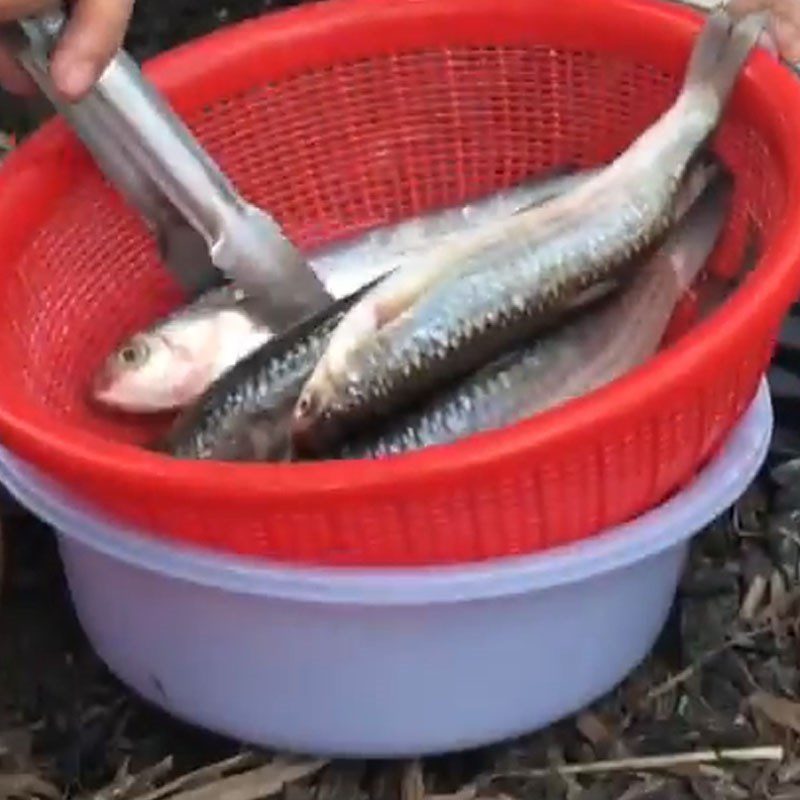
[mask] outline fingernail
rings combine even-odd
[[[96,79],[96,69],[94,64],[87,60],[68,61],[62,65],[54,78],[57,87],[61,93],[71,99],[76,99],[89,90]]]

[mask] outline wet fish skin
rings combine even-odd
[[[699,200],[688,196],[681,219],[657,253],[637,273],[629,287],[578,315],[531,345],[520,346],[459,381],[454,386],[371,433],[342,445],[335,456],[346,459],[386,457],[434,445],[447,444],[485,430],[505,427],[601,387],[646,361],[656,352],[677,303],[702,270],[718,240],[729,205],[732,181],[715,170],[697,189],[703,193]]]
[[[511,216],[568,191],[599,172],[599,167],[577,169],[568,165],[548,170],[534,178],[456,207],[450,207],[393,224],[381,225],[355,237],[351,237],[310,253],[309,262],[334,297],[345,296],[372,280],[425,251],[437,242],[456,239],[464,233],[496,220]]]
[[[89,389],[92,400],[108,408],[135,413],[157,413],[180,409],[197,400],[210,384],[234,364],[271,339],[274,333],[265,322],[270,310],[261,308],[257,299],[229,283],[212,288],[193,301],[123,341],[102,364]],[[366,233],[311,252],[308,261],[334,298],[346,297],[406,259],[437,242],[500,217],[510,215],[571,188],[595,173],[595,169],[576,171],[570,166],[555,169],[520,184],[460,206],[442,209],[420,217],[378,227]]]
[[[204,389],[229,366],[271,338],[274,332],[262,321],[256,305],[237,288],[226,285],[208,291],[186,306],[166,316],[148,328],[128,338],[107,357],[93,377],[89,392],[91,399],[102,406],[137,413],[153,413],[184,406],[197,398]]]
[[[724,10],[710,16],[692,51],[683,88],[673,106],[604,170],[572,190],[530,210],[490,224],[456,241],[448,241],[428,251],[424,269],[413,263],[404,265],[347,312],[302,392],[294,412],[292,436],[296,451],[311,456],[322,456],[355,429],[402,410],[421,397],[551,326],[566,314],[612,293],[629,278],[633,266],[659,246],[673,224],[675,202],[684,174],[715,127],[732,86],[764,23],[760,14],[734,26]]]
[[[340,298],[327,308],[265,343],[233,366],[207,388],[199,400],[179,414],[166,434],[153,446],[154,450],[182,459],[209,459],[221,461],[286,460],[290,455],[289,423],[291,410],[301,387],[319,356],[335,326],[349,307],[374,285],[374,281],[344,298]]]

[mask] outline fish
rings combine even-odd
[[[179,411],[197,400],[225,371],[274,337],[275,333],[265,321],[268,317],[256,300],[229,282],[209,289],[191,302],[123,340],[101,364],[90,383],[90,397],[96,404],[119,411],[141,414]],[[379,226],[362,235],[348,238],[310,252],[308,261],[334,299],[344,298],[436,242],[492,220],[510,215],[569,189],[598,171],[594,168],[579,170],[568,164],[486,197],[393,224]]]
[[[578,185],[599,172],[599,167],[578,169],[569,164],[548,169],[540,176],[458,206],[445,208],[425,215],[404,220],[396,224],[382,225],[353,237],[348,237],[329,246],[311,252],[309,258],[312,268],[323,281],[328,291],[335,297],[343,297],[352,293],[370,281],[429,249],[432,244],[445,240],[453,240],[465,232],[479,227],[493,220],[511,216],[563,193]]]
[[[402,265],[351,308],[342,319],[302,391],[292,415],[293,451],[309,457],[322,457],[351,434],[412,405],[422,397],[490,361],[518,343],[544,331],[569,314],[619,290],[631,278],[635,268],[661,244],[673,226],[676,200],[688,168],[695,162],[715,128],[741,68],[764,27],[764,14],[751,15],[734,24],[723,8],[709,15],[692,49],[681,90],[668,110],[597,174],[572,189],[538,205],[431,247],[422,254],[424,269],[414,259]]]
[[[153,448],[177,458],[225,461],[284,461],[297,460],[290,441],[289,430],[292,409],[302,387],[336,326],[348,309],[383,278],[379,276],[369,284],[337,302],[333,307],[268,342],[233,367],[211,386],[199,401],[179,415],[166,436]],[[708,174],[697,168],[697,181],[687,181],[687,196],[692,189],[699,192]]]
[[[602,387],[644,363],[657,352],[678,302],[699,276],[720,237],[730,206],[732,179],[713,166],[696,182],[696,196],[687,195],[678,223],[658,251],[637,272],[630,285],[535,341],[509,351],[415,408],[387,422],[376,431],[344,442],[335,454],[338,459],[382,458],[436,445],[447,444],[484,431],[506,427]]]
[[[364,286],[269,340],[227,370],[207,388],[197,401],[184,409],[178,414],[165,434],[152,444],[152,450],[183,460],[248,461],[285,461],[291,458],[289,431],[291,412],[300,390],[333,330],[347,309],[380,279],[380,275]]]

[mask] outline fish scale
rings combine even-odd
[[[312,365],[321,353],[328,338],[344,312],[373,285],[374,280],[361,289],[337,301],[327,309],[289,330],[279,338],[273,339],[240,361],[210,386],[197,402],[180,414],[165,436],[154,448],[178,458],[261,459],[282,457],[284,442],[283,428],[288,432],[287,420],[289,411]]]
[[[643,362],[655,352],[680,297],[702,270],[718,238],[729,205],[732,183],[728,175],[711,176],[707,193],[692,205],[678,226],[625,290],[601,302],[596,308],[577,316],[532,344],[510,351],[417,407],[340,446],[337,458],[376,458],[454,441],[484,430],[509,425],[602,386]]]
[[[370,402],[373,418],[385,411],[376,401],[390,398],[393,407],[397,406],[401,383],[409,395],[413,390],[408,379],[420,377],[425,384],[430,384],[430,370],[438,370],[436,381],[456,377],[483,359],[492,357],[523,336],[528,336],[545,329],[561,310],[558,305],[565,300],[574,310],[613,291],[622,282],[639,258],[658,245],[670,227],[671,215],[661,214],[665,221],[656,220],[648,229],[649,236],[639,235],[629,220],[639,216],[639,209],[633,208],[612,221],[624,230],[631,231],[629,248],[613,250],[613,258],[604,258],[600,246],[593,249],[594,258],[587,269],[582,269],[566,279],[560,277],[557,269],[551,270],[552,280],[532,300],[512,287],[510,300],[500,305],[494,304],[482,313],[488,280],[507,286],[511,284],[502,273],[515,270],[522,275],[537,268],[512,266],[496,268],[496,273],[489,276],[477,269],[471,270],[456,283],[431,293],[416,310],[405,339],[395,330],[386,335],[378,334],[373,341],[367,363],[372,378],[365,393],[353,385],[348,386],[347,397],[355,405]],[[452,357],[475,339],[490,332],[494,337],[479,350],[474,348],[467,358]],[[612,279],[600,292],[598,288],[598,273]],[[590,290],[585,300],[576,300],[580,292]],[[549,256],[546,246],[541,261],[547,261]],[[425,324],[414,324],[420,318]],[[532,249],[524,244],[522,250]],[[605,243],[609,237],[600,237]]]

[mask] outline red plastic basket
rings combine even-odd
[[[644,511],[680,486],[707,460],[754,396],[782,317],[800,288],[800,83],[761,51],[748,62],[715,145],[737,177],[736,210],[716,259],[718,269],[735,274],[749,217],[759,226],[766,246],[756,269],[723,308],[645,366],[601,391],[503,431],[381,462],[244,465],[173,461],[138,447],[155,429],[99,415],[84,400],[88,378],[119,337],[148,322],[180,300],[141,224],[103,182],[87,156],[60,122],[49,124],[0,169],[0,361],[0,435],[7,446],[100,508],[161,535],[246,554],[307,563],[393,565],[455,562],[522,553],[585,537]],[[248,198],[273,211],[300,244],[309,245],[506,186],[557,163],[595,164],[612,158],[668,106],[675,94],[702,17],[686,9],[636,0],[337,0],[249,22],[162,56],[146,70]]]

